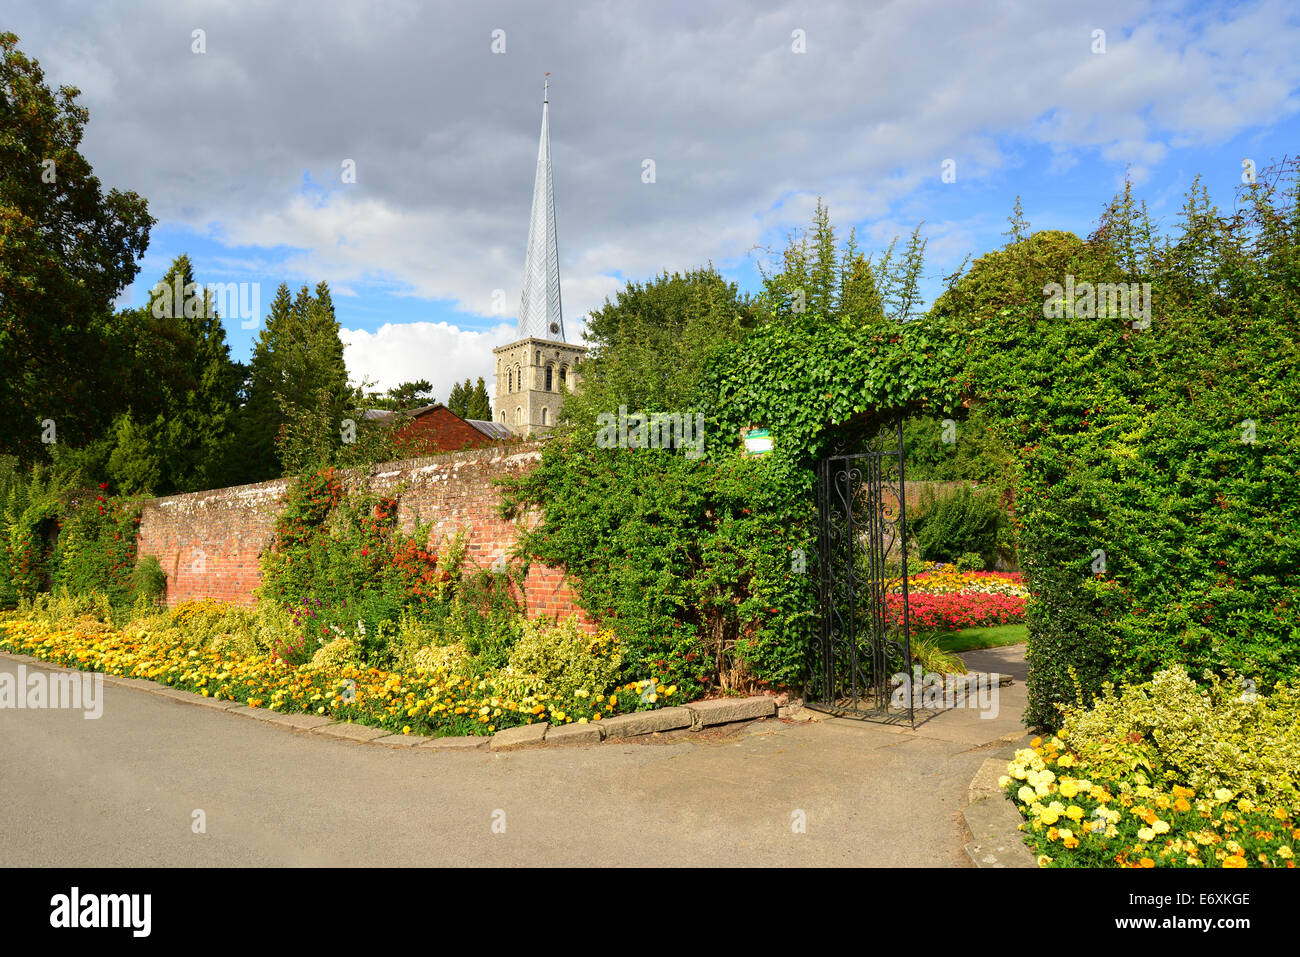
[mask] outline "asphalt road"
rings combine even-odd
[[[802,723],[767,721],[708,738],[682,731],[645,742],[546,748],[499,754],[396,749],[319,738],[125,687],[104,685],[103,717],[87,721],[80,711],[0,709],[0,860],[4,866],[357,866],[376,865],[529,866],[533,865],[784,866],[796,865],[969,866],[960,814],[971,778],[985,758],[1011,753],[1020,733],[1023,681],[1003,690],[999,718],[985,721],[969,710],[945,712],[913,732],[841,719]],[[1018,649],[999,649],[982,667],[1014,662]],[[16,672],[17,663],[0,655],[0,671]],[[195,832],[196,811],[202,811],[204,832]]]

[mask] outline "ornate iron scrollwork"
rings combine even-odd
[[[902,702],[894,703],[894,676],[911,672],[911,658],[906,557],[906,507],[901,420],[875,438],[864,453],[831,456],[818,463],[817,485],[818,519],[819,630],[814,640],[806,698],[812,707],[838,714],[916,723],[911,694],[902,694]]]

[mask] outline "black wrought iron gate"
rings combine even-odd
[[[807,700],[811,707],[841,715],[915,724],[909,679],[902,677],[903,693],[895,695],[896,677],[910,675],[911,659],[906,552],[906,509],[901,420],[871,441],[866,452],[828,457],[818,464],[817,480],[820,622],[814,639]]]

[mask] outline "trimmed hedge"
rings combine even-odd
[[[1128,193],[1115,202],[1088,243],[1057,233],[1039,234],[982,259],[935,309],[968,344],[962,387],[978,401],[1018,457],[1013,476],[1020,562],[1030,591],[1028,724],[1051,727],[1059,720],[1057,705],[1099,691],[1103,680],[1140,679],[1169,664],[1244,674],[1263,686],[1300,670],[1300,585],[1293,571],[1300,566],[1300,282],[1300,212],[1293,189],[1278,201],[1262,186],[1248,193],[1246,214],[1229,221],[1192,194],[1181,238],[1158,243]],[[1150,328],[1137,328],[1123,316],[1092,317],[1082,308],[1045,319],[1042,282],[1137,282],[1151,283]]]

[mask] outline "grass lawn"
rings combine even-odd
[[[1022,643],[1027,640],[1027,625],[1023,623],[998,626],[961,629],[942,635],[939,639],[939,646],[942,650],[950,652],[960,652]]]

